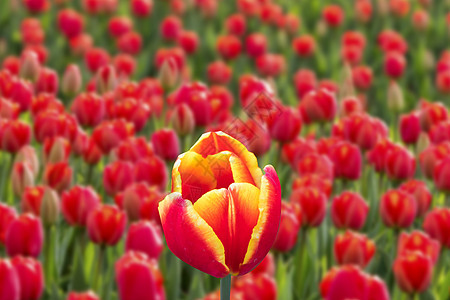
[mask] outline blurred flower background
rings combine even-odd
[[[450,33],[450,0],[1,0],[0,13],[0,300],[107,300],[220,299],[219,278],[233,273],[230,299],[257,300],[352,300],[450,300]]]

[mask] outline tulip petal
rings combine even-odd
[[[241,264],[240,273],[242,275],[251,271],[267,254],[272,246],[277,234],[279,226],[281,213],[281,189],[279,180],[275,170],[271,165],[264,167],[265,174],[262,178],[261,185],[261,189],[259,201],[259,212],[260,212],[257,223],[253,230],[251,239],[242,266]]]
[[[207,160],[200,155],[194,152],[187,152],[178,158],[179,162],[176,163],[177,168],[174,167],[172,174],[173,180],[173,185],[172,189],[174,192],[178,192],[182,194],[183,198],[191,200],[193,203],[204,194],[213,189],[217,186],[217,180]]]
[[[241,159],[243,163],[247,168],[253,179],[259,189],[262,175],[262,173],[258,165],[257,159],[254,154],[248,151],[246,147],[239,141],[220,131],[217,132],[210,132],[203,134],[197,143],[189,150],[200,154],[205,157],[224,151],[230,151]]]
[[[225,252],[224,247],[219,239],[211,227],[196,211],[190,200],[183,199],[180,193],[172,193],[165,198],[159,205],[159,212],[167,244],[170,250],[180,259],[201,271],[216,277],[224,277],[229,273],[229,269],[225,264]]]

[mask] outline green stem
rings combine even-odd
[[[97,259],[97,263],[93,279],[93,283],[92,286],[95,291],[97,291],[98,294],[101,294],[100,287],[100,283],[101,271],[103,267],[103,264],[106,247],[105,245],[101,245],[99,248],[98,256]]]
[[[52,244],[52,237],[51,226],[46,226],[45,229],[45,241],[46,241],[44,245],[44,272],[47,286],[51,286],[50,284],[52,280],[52,271],[53,267],[52,260],[52,248],[51,250]]]
[[[231,291],[231,275],[227,275],[226,277],[220,279],[220,299],[223,300],[228,300],[230,299]]]
[[[87,172],[85,177],[85,181],[86,185],[92,185],[92,178],[94,167],[94,165],[89,164],[87,168]]]

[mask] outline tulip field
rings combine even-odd
[[[427,300],[450,300],[450,0],[0,0],[0,300]]]

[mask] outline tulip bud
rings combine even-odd
[[[350,231],[347,231],[343,234],[339,234],[336,238],[334,242],[334,253],[337,263],[341,265],[350,264],[359,265],[362,269],[369,263],[373,256],[375,252],[375,245],[373,241],[367,238],[367,236]]]
[[[288,142],[292,140],[299,135],[302,126],[301,119],[299,113],[292,108],[287,107],[282,109],[279,113],[274,116],[269,125],[269,131],[272,138],[279,141],[283,143]]]
[[[49,186],[59,192],[61,192],[66,189],[71,185],[72,179],[73,171],[68,162],[59,162],[52,164],[50,163],[46,165],[44,172],[44,182]]]
[[[11,174],[11,181],[14,193],[18,196],[21,196],[24,191],[26,187],[33,186],[35,180],[35,176],[29,164],[25,162],[19,162],[14,164]]]
[[[311,187],[296,189],[291,195],[290,202],[299,204],[301,209],[301,216],[303,224],[306,226],[316,227],[320,225],[325,217],[326,211],[327,200],[325,195],[319,189]]]
[[[108,164],[105,168],[103,172],[103,183],[105,190],[107,194],[113,196],[122,191],[129,185],[134,182],[134,167],[131,163],[123,161],[115,161],[115,162]]]
[[[100,299],[94,292],[90,291],[86,292],[81,292],[83,293],[74,292],[70,292],[66,300],[100,300]]]
[[[60,137],[53,138],[47,139],[44,142],[43,150],[44,160],[46,164],[53,164],[67,161],[69,158],[71,150],[71,145],[67,139]]]
[[[28,257],[17,256],[10,260],[18,276],[20,284],[20,299],[33,300],[38,300],[40,299],[44,289],[44,276],[42,267],[40,262],[34,258]]]
[[[39,161],[34,147],[27,145],[23,147],[17,152],[17,153],[14,160],[14,165],[20,162],[24,162],[28,164],[31,168],[32,172],[35,176],[38,174],[39,170]]]
[[[6,232],[9,226],[13,220],[17,218],[17,214],[15,208],[14,208],[2,203],[0,203],[0,247],[5,244],[5,240]]]
[[[414,198],[409,194],[401,190],[388,190],[382,197],[380,203],[380,214],[382,218],[384,224],[389,227],[406,228],[412,225],[417,214],[417,204]]]
[[[297,241],[298,233],[301,226],[301,216],[300,219],[296,216],[294,209],[293,203],[282,202],[281,211],[281,216],[280,225],[274,245],[272,247],[277,250],[283,252],[287,252],[291,250],[295,245]]]
[[[331,207],[331,217],[334,225],[338,228],[348,228],[358,230],[362,228],[364,224],[369,210],[369,206],[359,194],[352,192],[348,191],[344,191],[341,195],[336,196],[333,200]]]
[[[118,207],[114,205],[102,204],[93,209],[89,215],[87,221],[87,229],[89,237],[91,241],[98,244],[114,246],[118,243],[122,236],[126,227],[127,219],[125,212],[118,209]]]
[[[114,90],[117,85],[118,81],[116,72],[115,68],[111,65],[107,65],[99,68],[97,72],[96,80],[95,81],[97,85],[97,89],[101,95],[102,94]]]
[[[149,258],[158,260],[163,248],[162,233],[160,228],[155,222],[145,221],[140,221],[131,225],[128,232],[125,244],[126,251],[138,251],[146,254]]]
[[[38,257],[41,252],[44,236],[43,227],[40,219],[32,214],[21,214],[19,217],[12,221],[6,232],[5,241],[6,250],[9,256],[21,255],[26,256]]]
[[[71,65],[68,65],[65,71],[62,79],[61,88],[62,92],[67,96],[69,96],[77,94],[80,90],[82,86],[82,77],[81,72],[78,65],[74,64],[69,64]]]
[[[65,219],[70,225],[86,226],[87,219],[91,211],[97,207],[100,204],[101,200],[93,188],[89,187],[75,186],[69,190],[63,192],[61,202],[61,209]]]
[[[350,65],[346,63],[343,67],[341,74],[342,81],[340,82],[339,89],[339,94],[338,99],[342,101],[344,98],[351,97],[355,95],[355,89],[353,81],[353,73]]]
[[[115,265],[116,282],[118,287],[118,292],[120,300],[128,300],[139,299],[142,295],[142,291],[144,288],[149,299],[156,299],[160,300],[165,299],[165,295],[162,275],[159,270],[156,261],[151,259],[142,253],[132,251],[127,253],[118,260]]]
[[[387,105],[389,109],[395,111],[399,111],[403,110],[405,104],[404,103],[403,89],[394,81],[392,81],[389,86],[387,93]]]
[[[59,196],[55,191],[50,188],[46,186],[44,189],[44,193],[42,197],[42,202],[41,207],[40,214],[43,224],[47,226],[55,224],[57,222],[59,214]]]
[[[420,293],[426,290],[429,286],[431,281],[433,265],[431,259],[420,251],[411,251],[397,257],[397,258],[394,262],[393,269],[397,284],[399,285],[400,289],[409,294]]]
[[[26,187],[24,191],[22,196],[21,207],[22,212],[27,213],[31,213],[35,215],[36,216],[40,216],[42,199],[44,192],[44,187],[42,186],[32,186],[34,187],[29,186],[31,187]]]
[[[164,60],[164,61],[159,69],[159,73],[158,77],[160,82],[163,87],[170,90],[171,89],[176,86],[179,80],[179,71],[173,58],[169,58]]]
[[[435,208],[426,215],[424,220],[423,227],[426,232],[433,238],[439,241],[443,247],[450,248],[450,208]]]
[[[170,129],[161,129],[156,131],[152,135],[151,140],[155,153],[162,158],[166,160],[175,160],[180,153],[180,148],[179,139],[177,135],[174,130]]]
[[[19,278],[17,273],[10,260],[0,258],[0,300],[21,300],[20,296],[21,294],[21,290]]]
[[[25,51],[22,55],[21,59],[20,68],[20,74],[21,78],[27,79],[33,82],[34,82],[38,79],[41,67],[38,56],[35,51]]]
[[[184,103],[179,103],[181,104],[176,105],[172,113],[171,118],[171,124],[175,131],[181,136],[185,136],[193,131],[195,127],[195,120],[194,115],[192,111],[188,105]]]

